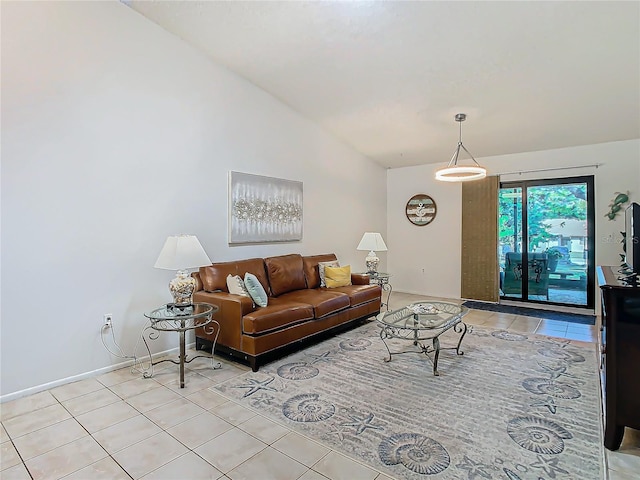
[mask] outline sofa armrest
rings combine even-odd
[[[240,350],[242,330],[242,320],[243,316],[256,310],[256,306],[251,298],[226,292],[206,292],[201,290],[193,293],[193,301],[207,303],[218,307],[218,311],[212,316],[220,325],[220,331],[217,342],[228,347]],[[213,341],[216,335],[208,335],[202,327],[195,330],[197,336],[203,338]]]
[[[351,276],[351,281],[353,285],[366,285],[370,284],[369,274],[362,274],[352,273]]]

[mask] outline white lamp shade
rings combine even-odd
[[[365,232],[360,242],[357,247],[357,250],[374,251],[387,251],[387,247],[380,233],[374,232]]]
[[[208,265],[212,263],[195,235],[175,235],[168,237],[153,268],[173,270],[183,270]]]

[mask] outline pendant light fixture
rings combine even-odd
[[[447,167],[437,170],[435,176],[436,180],[448,182],[461,182],[481,179],[486,177],[486,169],[478,164],[475,159],[462,143],[461,134],[461,124],[466,118],[466,114],[460,113],[455,115],[455,121],[459,122],[460,126],[459,133],[459,141],[456,149]],[[475,165],[463,166],[458,164],[458,159],[461,147],[469,156]]]

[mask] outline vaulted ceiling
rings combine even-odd
[[[389,168],[448,161],[457,145],[459,131],[454,114],[464,112],[468,118],[462,125],[463,143],[476,158],[640,138],[640,2],[528,1],[524,2],[390,1],[133,1],[121,0],[136,11],[203,52],[215,62],[240,75],[310,119],[364,155]]]

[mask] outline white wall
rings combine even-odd
[[[99,339],[103,313],[113,313],[117,339],[127,353],[132,352],[147,311],[170,299],[166,285],[174,273],[152,268],[167,234],[195,233],[213,261],[292,253],[313,254],[335,252],[340,260],[361,270],[366,253],[354,250],[364,230],[386,232],[385,170],[349,149],[269,95],[214,64],[182,42],[123,5],[113,2],[2,2],[2,219],[1,394],[5,400],[96,371],[120,362],[108,354]],[[227,243],[227,174],[231,170],[302,181],[304,185],[304,240],[296,243],[230,247]],[[177,337],[167,336],[153,346],[156,352],[177,346]]]
[[[387,180],[387,224],[388,268],[393,275],[393,290],[449,298],[460,298],[461,184],[450,184],[438,182],[433,179],[434,171],[443,165],[424,165],[420,166],[389,170]],[[496,174],[538,169],[601,164],[598,168],[590,167],[524,174],[501,175],[502,181],[539,178],[556,178],[584,175],[595,175],[596,223],[596,263],[603,265],[619,265],[621,251],[620,232],[625,229],[623,215],[619,215],[613,222],[604,217],[615,192],[630,191],[631,200],[640,203],[640,139],[579,147],[482,158],[478,162],[487,167],[489,174]],[[405,216],[405,203],[416,193],[424,193],[433,197],[438,207],[436,219],[427,226],[417,227],[410,223]]]
[[[433,179],[434,164],[389,170],[387,174],[387,242],[388,272],[394,275],[391,279],[394,290],[403,292],[450,298],[459,297],[460,271],[461,205],[461,184],[437,182]],[[405,209],[407,201],[416,194],[427,194],[433,198],[437,207],[436,217],[429,225],[417,226],[407,220]]]

